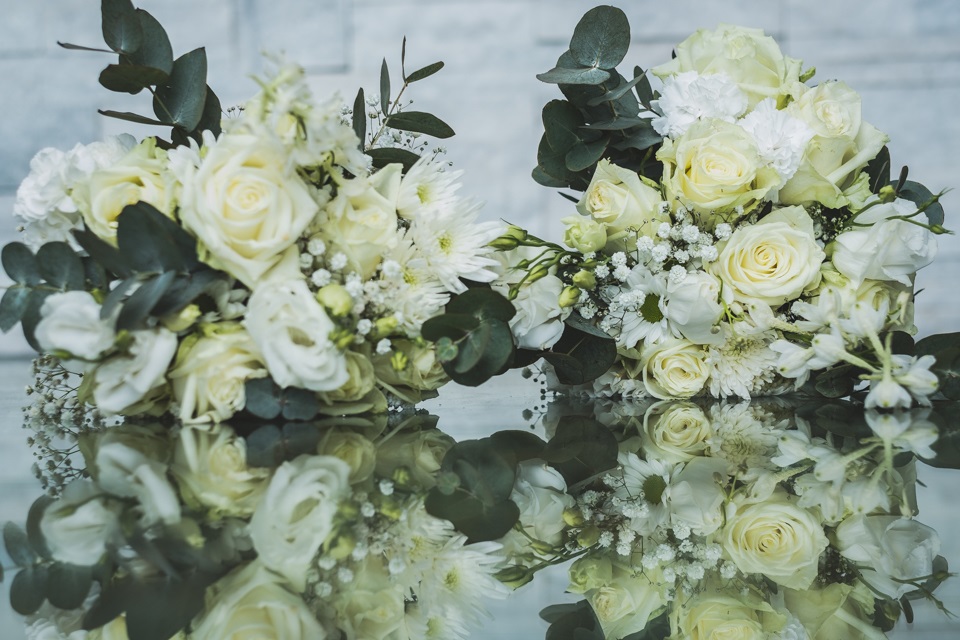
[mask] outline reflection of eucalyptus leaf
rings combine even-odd
[[[570,486],[613,468],[617,463],[618,448],[616,438],[607,428],[590,418],[570,416],[561,419],[554,436],[547,444],[540,456],[558,470]]]

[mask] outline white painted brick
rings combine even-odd
[[[253,40],[245,44],[255,54],[262,50],[284,50],[290,57],[308,68],[332,71],[344,68],[347,63],[346,54],[350,31],[348,19],[348,2],[344,0],[250,0],[244,3],[246,12],[242,18],[252,26]]]

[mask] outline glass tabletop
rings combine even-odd
[[[459,442],[486,437],[503,430],[528,431],[546,440],[556,425],[556,406],[551,406],[549,398],[541,398],[538,383],[523,378],[518,372],[511,372],[477,389],[468,389],[452,385],[442,389],[440,397],[423,403],[422,408],[439,417],[438,427]],[[21,408],[27,401],[24,389],[32,378],[28,360],[0,361],[0,410],[5,418],[0,444],[0,518],[23,526],[29,506],[43,492],[33,472],[34,453],[27,444],[28,433],[21,425]],[[543,638],[549,625],[536,614],[547,606],[580,600],[581,596],[565,592],[570,582],[566,566],[555,566],[536,574],[533,580],[504,600],[485,602],[491,616],[470,635],[477,638]],[[956,471],[919,464],[917,498],[920,520],[940,533],[941,553],[952,565],[960,560],[960,537],[952,535],[960,520],[955,507]],[[914,622],[909,625],[902,617],[888,637],[932,639],[957,637],[960,632],[960,621],[938,611],[933,603],[925,600],[913,602]],[[3,638],[13,640],[26,637],[23,618],[11,610],[8,602],[13,562],[4,554],[5,579],[0,588],[0,627]],[[950,611],[960,612],[960,580],[950,578],[936,590],[936,595]]]

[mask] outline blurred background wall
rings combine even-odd
[[[134,0],[166,26],[177,55],[203,45],[208,50],[210,83],[226,105],[237,104],[256,90],[249,76],[261,68],[261,51],[283,51],[306,67],[317,95],[338,91],[351,103],[358,87],[376,94],[381,60],[385,57],[397,82],[402,37],[407,35],[407,70],[443,59],[447,68],[409,90],[417,108],[432,111],[452,125],[458,136],[443,143],[456,167],[464,170],[465,191],[486,201],[484,217],[519,223],[554,240],[560,237],[559,219],[573,211],[570,204],[530,178],[541,130],[540,109],[559,92],[537,81],[534,74],[549,69],[564,50],[579,16],[596,3],[586,0]],[[786,53],[817,67],[817,79],[842,79],[863,95],[864,118],[890,135],[894,169],[908,163],[912,177],[934,190],[960,186],[960,112],[960,2],[949,0],[623,0],[618,4],[630,17],[634,43],[622,69],[654,66],[668,59],[672,47],[695,29],[727,22],[762,28],[777,38]],[[98,0],[0,0],[0,213],[10,216],[16,188],[27,172],[31,156],[43,146],[67,148],[128,130],[142,136],[149,131],[97,115],[97,108],[150,112],[149,99],[110,93],[97,84],[98,71],[110,61],[107,55],[62,50],[56,40],[101,47]],[[941,254],[936,263],[918,276],[917,322],[922,334],[959,329],[960,296],[955,295],[953,280],[960,275],[960,237],[941,238]],[[29,353],[17,329],[0,339],[0,357],[18,357]],[[960,229],[960,194],[959,190],[944,197],[948,227]],[[0,223],[0,243],[16,238],[12,217]]]

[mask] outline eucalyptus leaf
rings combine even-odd
[[[320,407],[319,400],[314,392],[304,389],[293,387],[283,390],[282,401],[282,413],[283,417],[289,420],[308,420],[314,418],[319,411]]]
[[[438,61],[415,71],[405,77],[405,81],[409,84],[422,80],[433,75],[439,71],[444,67],[444,63],[442,61]]]
[[[889,184],[891,180],[891,158],[888,146],[884,146],[875,158],[868,162],[864,170],[867,174],[869,178],[870,191],[874,193],[879,193],[881,188]]]
[[[84,269],[81,259],[66,242],[56,241],[43,244],[38,250],[36,256],[40,273],[50,285],[68,291],[83,289],[85,280]]]
[[[41,351],[40,347],[35,338],[35,329],[41,318],[41,309],[46,298],[53,293],[47,290],[33,289],[28,296],[25,309],[21,319],[21,327],[25,338],[30,346],[37,351]]]
[[[139,93],[145,88],[165,82],[169,76],[167,72],[150,67],[131,64],[117,64],[108,66],[100,73],[99,82],[104,88],[115,92],[128,93],[134,95]]]
[[[65,42],[57,41],[57,45],[64,49],[71,50],[84,51],[102,53],[115,53],[113,50],[90,47]]]
[[[31,290],[21,285],[14,285],[7,288],[0,300],[0,331],[5,333],[14,327],[21,319],[26,310]]]
[[[172,286],[176,278],[176,273],[172,271],[166,271],[142,283],[129,297],[122,305],[116,324],[117,330],[131,330],[145,328],[146,321],[154,307]]]
[[[630,46],[630,27],[626,16],[622,10],[611,6],[598,6],[588,11],[581,19],[575,28],[570,43],[570,54],[582,66],[611,69],[617,66],[625,56]]]
[[[138,18],[142,33],[142,42],[139,48],[128,56],[133,64],[158,70],[164,74],[164,79],[172,72],[174,62],[171,44],[166,32],[160,23],[149,13],[142,9],[136,9],[136,14]]]
[[[650,107],[652,102],[656,97],[653,91],[649,80],[649,76],[639,67],[635,67],[634,71],[635,79],[640,77],[641,81],[636,84],[636,93],[639,101],[646,107]]]
[[[927,336],[915,344],[915,354],[919,356],[932,355],[936,360],[930,370],[937,375],[939,383],[939,391],[950,400],[960,400],[960,332]]]
[[[569,326],[571,326],[582,332],[604,339],[609,339],[611,336],[598,327],[591,321],[584,318],[578,313],[571,313],[564,322]]]
[[[448,310],[446,313],[429,319],[422,324],[421,331],[423,338],[432,342],[437,342],[444,338],[455,340],[459,339],[468,332],[475,329],[479,324],[480,320],[470,312],[464,313],[453,313]]]
[[[204,48],[198,48],[177,58],[167,82],[163,85],[157,87],[154,102],[154,112],[161,121],[187,131],[193,131],[198,125],[203,115],[207,91],[206,77],[207,73],[207,60]]]
[[[417,111],[409,111],[393,114],[386,119],[386,126],[395,129],[426,134],[443,139],[451,137],[455,134],[454,130],[442,120],[431,114]]]
[[[566,152],[559,152],[555,151],[550,147],[545,134],[542,138],[538,150],[538,168],[560,187],[566,187],[577,188],[578,184],[578,175],[566,167]]]
[[[245,410],[258,417],[270,420],[280,415],[282,408],[279,389],[270,378],[258,378],[249,380],[245,384]]]
[[[98,110],[98,113],[104,116],[131,122],[138,124],[153,125],[164,125],[165,123],[155,119],[129,112],[120,112],[109,110]]]
[[[641,151],[645,151],[651,147],[662,142],[663,139],[661,135],[655,131],[646,119],[643,124],[625,131],[629,137],[611,146],[619,151],[623,151],[631,149]]]
[[[456,530],[466,535],[469,543],[500,539],[510,531],[519,519],[520,513],[519,507],[509,499],[490,505],[483,504],[474,497],[461,495],[459,490],[448,496],[435,488],[428,494],[425,504],[426,511],[436,517],[448,520],[453,524]]]
[[[640,74],[630,81],[622,83],[615,88],[607,92],[600,96],[590,99],[587,104],[590,106],[598,106],[606,102],[610,102],[618,99],[627,93],[637,85],[646,79],[646,75]]]
[[[551,350],[543,354],[544,359],[553,365],[557,376],[561,383],[575,385],[587,383],[604,374],[614,364],[616,357],[616,347],[614,342],[609,336],[601,337],[591,333],[585,333],[567,324],[561,337],[554,345]]]
[[[128,586],[132,581],[128,578],[115,580],[111,582],[104,581],[101,593],[89,608],[83,618],[82,628],[89,631],[103,626],[123,614],[131,597]]]
[[[567,68],[555,67],[549,71],[536,75],[537,79],[543,82],[551,84],[588,85],[600,85],[611,77],[610,72],[597,68],[579,68],[573,69]]]
[[[486,318],[492,318],[504,321],[510,321],[516,314],[516,310],[512,303],[499,293],[488,288],[470,289],[451,300],[446,307],[447,313],[458,314],[469,314],[481,319]]]
[[[389,164],[396,163],[402,164],[404,171],[408,171],[420,158],[420,156],[406,149],[389,147],[367,149],[365,153],[373,159],[373,164],[375,168],[383,168]]]
[[[47,570],[42,564],[20,570],[15,576],[10,587],[10,601],[12,609],[22,615],[30,615],[36,612],[44,603],[47,584]]]
[[[133,592],[126,609],[126,624],[129,637],[141,640],[167,640],[186,627],[204,607],[204,593],[208,585],[213,582],[216,576],[196,573],[182,580],[164,579],[153,579],[146,582],[132,583]]]
[[[914,181],[907,180],[903,182],[902,186],[898,189],[898,196],[908,200],[916,204],[918,208],[926,207],[924,212],[928,220],[931,225],[943,225],[944,221],[944,210],[940,203],[935,201],[935,196],[928,188],[921,184]]]
[[[12,242],[5,245],[0,253],[0,261],[7,275],[16,283],[32,286],[41,283],[41,277],[36,257],[32,251],[24,244],[19,242]]]
[[[607,148],[609,142],[606,138],[602,138],[596,141],[587,143],[579,141],[567,152],[565,159],[565,164],[570,170],[578,172],[589,169],[595,165],[603,156]]]
[[[19,526],[12,522],[7,522],[3,529],[3,538],[6,551],[13,561],[20,567],[31,567],[37,560],[37,556],[32,546],[31,547],[27,534]]]
[[[139,18],[131,0],[101,0],[102,32],[106,44],[115,52],[128,54],[137,50],[141,45],[143,38],[143,34]]]
[[[131,276],[119,282],[106,296],[101,306],[100,315],[101,319],[105,319],[111,317],[116,309],[124,300],[128,291],[140,280],[135,276]]]
[[[206,95],[202,114],[199,122],[195,130],[199,132],[205,131],[209,131],[215,136],[221,135],[221,120],[223,115],[221,103],[218,97],[208,85],[206,88]],[[199,135],[197,137],[199,142]]]
[[[468,372],[478,365],[489,345],[492,333],[491,325],[482,321],[476,329],[469,331],[462,342],[458,346],[458,353],[452,362],[452,370],[458,374],[463,374]]]
[[[367,127],[366,104],[365,106],[364,90],[360,88],[354,100],[352,114],[352,128],[359,141],[361,150],[365,145]]]
[[[537,183],[550,188],[564,188],[569,186],[567,181],[552,176],[541,166],[539,165],[531,171],[531,176]]]
[[[631,116],[622,116],[611,120],[583,125],[586,130],[617,131],[628,129],[638,126],[642,126],[650,121],[642,118]]]
[[[247,454],[247,464],[252,467],[275,468],[283,462],[282,444],[282,433],[276,425],[268,424],[256,429],[245,438]]]
[[[470,368],[460,364],[464,343],[460,345],[460,353],[450,362],[443,363],[444,370],[456,383],[468,386],[478,386],[507,369],[512,359],[514,351],[513,337],[507,322],[489,318],[481,321],[480,326],[467,334],[466,343],[476,340],[483,342],[480,358]]]
[[[540,437],[528,431],[512,430],[497,431],[490,436],[489,440],[505,459],[511,459],[518,463],[540,456],[546,444]]]
[[[87,229],[73,231],[74,236],[78,243],[94,260],[108,271],[118,277],[124,278],[129,277],[132,273],[124,255],[114,246],[106,242]]]
[[[823,371],[816,375],[814,385],[817,392],[826,397],[831,398],[839,398],[847,396],[854,391],[857,380],[858,370],[854,365],[844,364]]]
[[[390,84],[389,69],[385,58],[383,58],[380,75],[380,103],[381,111],[385,116],[389,110],[391,88]]]
[[[564,100],[552,100],[544,106],[541,117],[544,127],[547,142],[554,151],[564,154],[580,141],[580,129],[584,124],[583,116],[577,108],[569,102]]]
[[[78,608],[84,603],[92,585],[92,572],[91,567],[56,562],[48,568],[48,582],[46,592],[46,597],[53,606],[60,609],[69,610]]]
[[[605,640],[605,635],[591,605],[586,599],[575,604],[555,605],[541,611],[540,616],[550,624],[545,636],[545,640]]]
[[[34,551],[43,558],[50,559],[52,556],[42,532],[40,528],[40,522],[45,511],[55,500],[50,495],[42,495],[33,502],[28,512],[25,529],[26,534],[29,542]]]
[[[143,272],[178,271],[187,271],[199,265],[196,250],[196,240],[175,222],[171,220],[148,203],[142,201],[135,204],[126,206],[117,218],[117,240],[119,249],[128,264],[136,270]]]
[[[152,310],[152,314],[159,317],[179,312],[205,293],[209,292],[216,283],[223,281],[228,277],[222,272],[211,269],[201,269],[184,275],[178,275],[173,283],[154,306]]]

